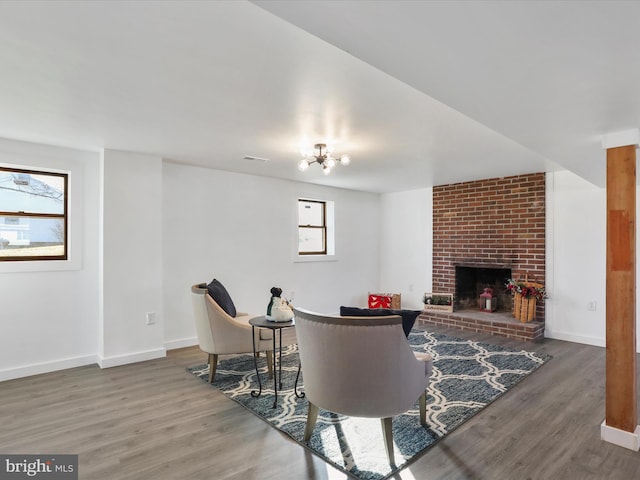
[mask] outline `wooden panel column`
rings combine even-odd
[[[634,433],[637,424],[636,345],[636,304],[635,300],[636,270],[635,252],[636,238],[635,230],[636,216],[636,162],[635,145],[607,149],[607,232],[606,313],[606,426]]]

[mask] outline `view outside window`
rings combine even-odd
[[[321,201],[312,200],[298,199],[298,206],[299,228],[299,240],[298,253],[301,255],[315,255],[327,253],[326,242],[326,203]]]
[[[64,174],[0,167],[0,261],[49,260],[67,260],[67,201],[68,175]]]

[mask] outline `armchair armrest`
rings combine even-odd
[[[425,366],[425,375],[430,378],[432,371],[432,367],[433,359],[431,355],[423,352],[414,352],[414,357],[415,355],[416,360],[423,362]]]

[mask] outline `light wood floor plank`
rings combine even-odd
[[[195,347],[170,351],[167,358],[102,370],[95,365],[0,383],[0,453],[79,453],[80,478],[117,480],[172,479],[220,480],[343,479],[347,477],[186,371],[186,367],[206,362],[206,356]],[[548,339],[540,344],[523,343],[499,337],[429,326],[429,330],[554,355],[552,360],[444,439],[393,478],[405,480],[470,479],[502,480],[517,479],[564,480],[640,478],[640,454],[600,441],[598,428],[604,417],[604,349]]]

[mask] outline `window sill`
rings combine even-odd
[[[82,268],[78,259],[70,260],[47,260],[41,261],[37,260],[33,261],[6,261],[0,262],[0,273],[16,273],[39,272],[72,271]]]
[[[295,255],[293,259],[294,264],[295,263],[321,262],[329,262],[338,261],[337,255]]]

